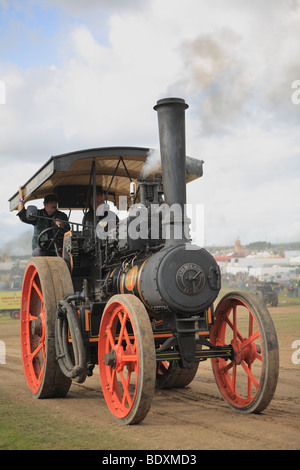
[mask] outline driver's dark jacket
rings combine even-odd
[[[64,221],[63,226],[66,231],[70,229],[70,227],[68,223],[68,219],[66,214],[58,210],[50,217],[47,213],[44,208],[37,210],[37,215],[40,216],[51,218],[51,220],[41,218],[37,218],[34,220],[28,220],[26,217],[26,209],[24,208],[17,214],[22,222],[32,225],[34,225],[34,232],[32,240],[32,250],[38,247],[37,241],[40,233],[47,228],[55,225],[54,219],[58,219]]]

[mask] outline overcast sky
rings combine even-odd
[[[238,236],[243,244],[263,240],[274,242],[300,241],[299,197],[300,193],[300,93],[296,93],[300,78],[300,0],[0,0],[0,247],[29,230],[8,208],[8,200],[51,156],[74,150],[94,147],[128,145],[158,148],[157,114],[152,109],[158,99],[173,96],[181,97],[190,105],[186,113],[186,131],[187,155],[205,160],[203,177],[188,186],[188,203],[205,205],[204,244],[231,244]]]

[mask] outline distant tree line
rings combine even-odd
[[[247,252],[256,251],[254,252],[268,251],[272,251],[278,253],[283,252],[289,250],[300,250],[300,242],[279,243],[273,244],[269,242],[265,241],[258,241],[256,242],[250,243],[246,245],[242,245],[243,249]],[[226,251],[234,249],[234,245],[224,246],[220,246],[215,245],[211,246],[207,246],[206,249],[213,253],[217,251]]]
[[[264,251],[269,250],[275,247],[270,242],[262,241],[258,241],[249,244],[244,247],[251,251]]]

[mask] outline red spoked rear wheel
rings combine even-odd
[[[212,359],[213,369],[218,388],[230,407],[241,413],[258,413],[267,407],[273,397],[277,383],[279,367],[279,357],[277,337],[272,319],[267,309],[253,296],[246,293],[233,292],[226,295],[220,300],[215,313],[215,323],[211,332],[211,342],[216,345],[232,345],[232,359],[227,361],[221,357]]]
[[[66,264],[62,258],[46,257],[36,257],[30,261],[24,274],[21,307],[21,350],[25,379],[34,398],[60,397],[66,395],[72,381],[62,374],[56,359],[55,342],[55,317],[58,301],[74,292],[70,275]]]
[[[149,411],[154,393],[155,385],[155,368],[156,364],[153,334],[148,314],[142,302],[133,295],[115,295],[109,301],[104,311],[101,322],[99,336],[98,358],[101,383],[105,400],[111,412],[118,421],[127,424],[135,424],[143,420]]]

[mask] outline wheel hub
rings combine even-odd
[[[104,360],[106,366],[110,366],[112,369],[116,369],[116,372],[122,372],[126,364],[128,370],[133,371],[135,367],[131,356],[134,352],[132,347],[128,345],[125,352],[123,346],[119,345],[115,345],[114,349],[112,349],[109,353],[105,353]]]
[[[33,336],[36,335],[40,337],[42,336],[43,330],[41,317],[40,316],[31,321],[31,333]]]
[[[107,353],[105,355],[104,361],[106,366],[110,366],[111,368],[115,369],[117,361],[117,358],[115,350],[114,349]]]
[[[242,342],[237,339],[232,339],[231,344],[231,345],[233,349],[233,361],[235,365],[239,365],[244,361],[249,365],[253,363],[256,357],[256,353],[260,353],[261,348],[255,344],[254,343],[250,343],[246,345],[243,346],[243,342]]]

